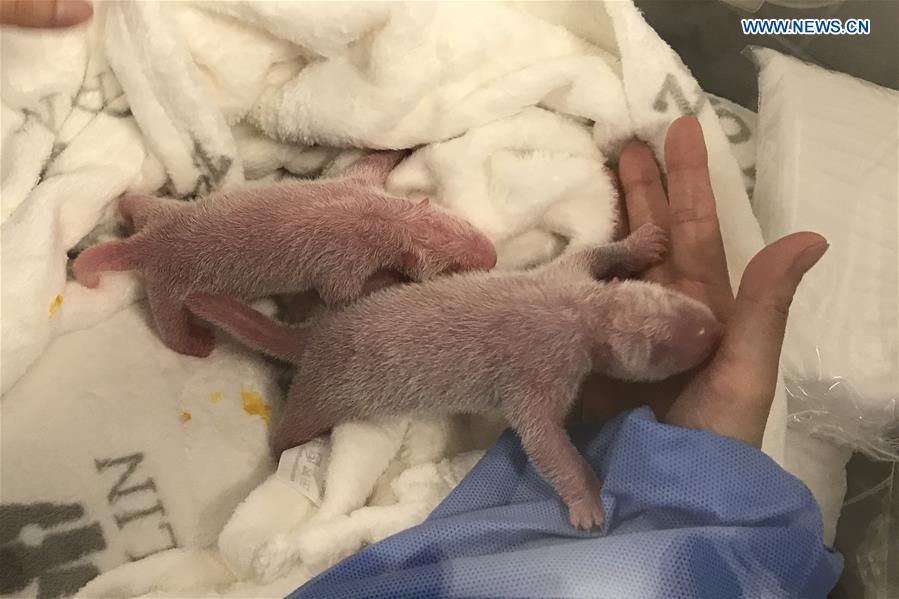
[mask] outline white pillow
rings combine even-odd
[[[752,50],[761,67],[756,186],[753,205],[767,242],[794,231],[813,230],[826,236],[832,246],[821,262],[805,277],[792,307],[782,360],[793,425],[871,452],[895,456],[895,443],[886,438],[897,423],[897,239],[897,148],[899,144],[899,96],[896,92],[844,74],[827,71],[765,48]]]

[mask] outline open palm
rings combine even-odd
[[[671,424],[708,430],[759,446],[775,391],[779,359],[790,302],[803,275],[820,259],[829,245],[818,233],[796,233],[779,239],[756,254],[745,269],[736,298],[732,293],[707,162],[707,153],[700,124],[695,117],[681,117],[669,127],[665,145],[667,194],[651,150],[644,143],[631,142],[621,154],[618,174],[625,201],[628,227],[631,231],[650,221],[664,227],[670,236],[670,251],[663,262],[644,273],[643,278],[672,288],[707,304],[726,329],[716,353],[702,366],[680,377],[656,384],[631,384],[595,377],[587,381],[581,395],[584,417],[589,421],[602,421],[622,410],[648,403],[660,418]]]

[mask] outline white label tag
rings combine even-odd
[[[319,437],[303,445],[286,450],[281,454],[276,476],[280,479],[294,487],[316,505],[320,505],[324,490],[324,484],[330,450],[330,445],[327,439]]]

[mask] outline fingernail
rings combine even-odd
[[[829,243],[825,242],[823,243],[816,244],[802,251],[797,257],[794,262],[794,266],[800,270],[804,274],[814,266],[821,258],[825,254],[829,247]]]
[[[71,26],[78,24],[88,19],[92,14],[92,8],[91,4],[83,0],[59,0],[56,7],[55,20],[55,25],[62,27]]]

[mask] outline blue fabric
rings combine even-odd
[[[312,580],[289,596],[293,599],[317,598],[536,597],[642,598],[825,597],[838,580],[843,558],[823,545],[820,511],[807,487],[758,450],[718,435],[659,424],[645,407],[620,416],[579,447],[604,481],[602,496],[607,518],[602,534],[578,532],[568,524],[565,509],[549,485],[530,466],[516,436],[508,430],[462,482],[422,524],[369,547]]]

